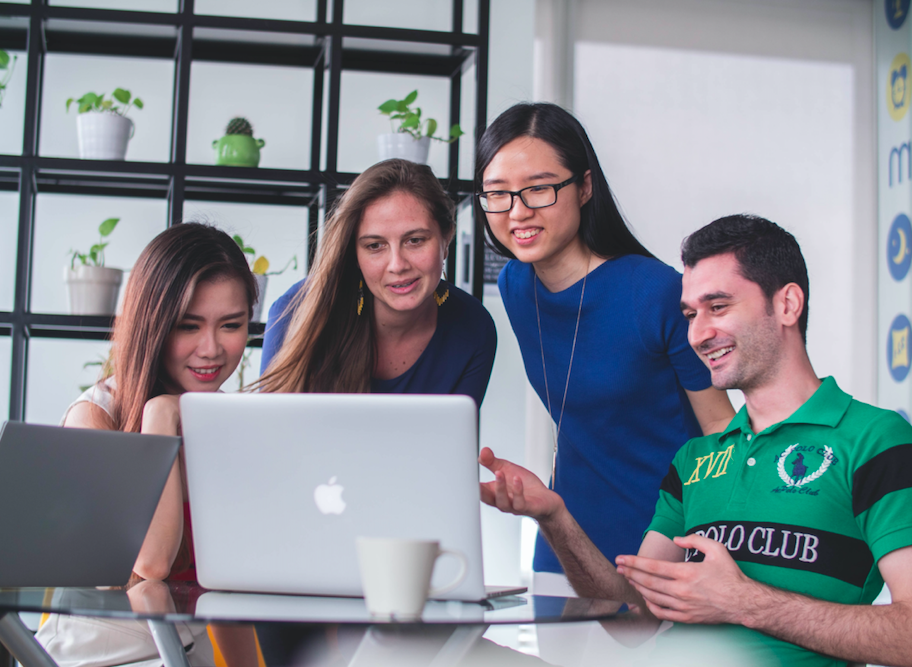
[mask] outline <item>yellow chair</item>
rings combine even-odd
[[[215,667],[227,667],[227,664],[221,651],[218,646],[210,625],[206,627],[213,647],[213,654]],[[254,628],[254,636],[256,644],[258,664],[258,667],[266,667],[266,663],[265,663],[256,633]]]

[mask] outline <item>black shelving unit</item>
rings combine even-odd
[[[184,201],[196,200],[308,206],[308,236],[315,239],[320,213],[357,174],[337,171],[341,75],[344,70],[429,75],[450,79],[449,123],[460,123],[462,73],[475,64],[475,128],[462,128],[478,137],[486,124],[489,11],[489,0],[478,0],[478,33],[463,33],[463,0],[452,0],[452,29],[446,32],[353,25],[343,23],[344,0],[318,0],[314,22],[201,15],[194,14],[194,0],[180,0],[176,13],[143,12],[48,6],[47,0],[34,0],[28,5],[0,2],[0,48],[27,51],[27,77],[22,155],[0,155],[0,190],[18,191],[20,201],[13,312],[0,312],[0,336],[12,336],[12,355],[9,415],[12,420],[24,419],[29,338],[107,339],[111,331],[112,318],[33,313],[29,309],[35,221],[35,197],[40,193],[64,193],[97,196],[126,196],[167,199],[169,225],[180,224]],[[38,154],[44,56],[50,52],[169,59],[175,62],[170,161],[166,163],[101,161],[43,157]],[[221,167],[186,163],[186,151],[191,63],[205,61],[293,66],[314,69],[310,170]],[[472,182],[458,179],[459,143],[449,144],[449,178],[441,180],[454,199],[463,202],[472,195]],[[483,286],[484,247],[477,237],[472,252],[473,294],[481,299]],[[447,273],[455,275],[456,253],[467,250],[454,247],[449,254]],[[251,324],[251,334],[262,333],[263,324]],[[317,245],[310,243],[311,260]]]

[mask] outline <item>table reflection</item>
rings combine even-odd
[[[176,618],[166,625],[167,632],[175,638],[190,667],[214,666],[214,649],[205,623],[177,619],[177,605],[169,585],[159,581],[133,580],[124,589],[47,589],[42,600],[43,608],[71,612],[62,614],[51,613],[44,616],[35,638],[60,667],[108,667],[116,665],[128,665],[134,667],[154,667],[161,664],[161,647],[149,622],[142,617],[152,616]],[[78,615],[83,612],[96,614],[104,611],[104,616]],[[245,667],[256,667],[255,663]]]

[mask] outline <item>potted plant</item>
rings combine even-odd
[[[240,235],[234,234],[233,239],[248,258],[258,289],[258,298],[253,308],[252,322],[261,322],[263,301],[268,281],[268,275],[281,275],[291,266],[297,271],[297,255],[293,256],[280,271],[269,271],[270,263],[265,256],[257,257],[256,251],[245,243]]]
[[[17,60],[17,56],[13,55],[12,59],[7,51],[0,49],[0,72],[2,72],[2,76],[0,76],[0,106],[2,106],[2,102],[6,87],[12,75]]]
[[[245,118],[237,117],[230,120],[226,128],[225,135],[220,139],[213,141],[212,145],[216,153],[216,164],[222,166],[234,166],[257,167],[260,160],[260,150],[265,144],[264,139],[254,139],[252,125]]]
[[[130,91],[116,87],[110,98],[90,92],[75,100],[69,97],[66,106],[68,112],[72,103],[76,101],[78,110],[77,125],[79,152],[81,159],[124,160],[129,139],[134,135],[134,122],[125,116],[132,107],[143,109],[142,99],[132,97]]]
[[[75,315],[113,315],[116,309],[119,291],[123,276],[123,270],[104,266],[104,250],[108,244],[105,240],[113,231],[119,222],[120,218],[109,218],[101,223],[98,229],[100,235],[99,242],[91,246],[88,252],[71,251],[71,261],[69,266],[65,267],[64,277],[68,287],[69,313]]]
[[[434,118],[421,119],[421,108],[412,106],[417,98],[418,91],[414,90],[401,100],[389,99],[378,107],[380,113],[389,117],[394,131],[378,136],[378,147],[380,159],[401,158],[422,164],[426,164],[431,139],[450,144],[464,134],[459,125],[455,124],[450,128],[449,135],[446,139],[434,136],[439,125]],[[398,128],[394,125],[398,120]]]

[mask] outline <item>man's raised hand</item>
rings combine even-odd
[[[478,462],[496,475],[493,481],[481,483],[481,497],[482,501],[507,513],[532,517],[537,520],[547,519],[565,506],[559,495],[548,489],[534,473],[509,461],[495,457],[491,449],[486,447],[481,450]]]

